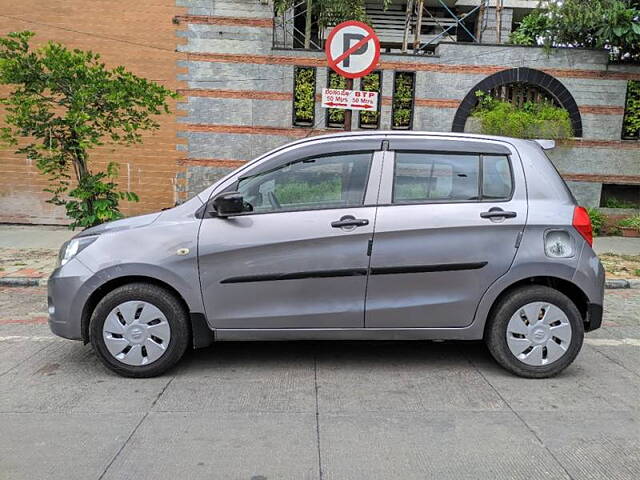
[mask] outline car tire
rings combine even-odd
[[[584,323],[579,311],[573,302],[564,294],[552,288],[538,285],[516,288],[503,296],[494,308],[485,331],[485,342],[492,356],[502,367],[519,376],[529,378],[547,378],[558,374],[573,362],[582,347],[584,335]]]
[[[122,376],[140,378],[157,376],[174,366],[183,356],[189,343],[190,331],[187,312],[182,302],[166,289],[148,283],[132,283],[118,287],[104,296],[93,311],[90,321],[90,341],[98,357],[106,367]]]

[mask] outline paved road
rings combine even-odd
[[[33,288],[0,289],[0,479],[200,479],[497,479],[640,479],[640,290],[608,291],[606,302],[606,327],[590,334],[577,362],[556,379],[534,381],[515,378],[497,367],[480,344],[412,342],[398,343],[229,343],[190,353],[179,368],[160,378],[141,380],[122,379],[103,369],[88,346],[51,337],[45,323],[45,290]]]

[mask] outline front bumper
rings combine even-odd
[[[48,321],[51,332],[58,336],[70,339],[82,340],[81,324],[82,310],[86,300],[85,295],[83,295],[85,282],[92,276],[92,272],[79,261],[75,257],[63,266],[56,269],[48,279],[48,303],[49,317]]]

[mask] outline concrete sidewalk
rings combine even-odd
[[[62,244],[80,231],[80,230],[73,231],[66,227],[62,226],[28,226],[6,225],[0,224],[0,248],[17,249],[41,249],[58,250]]]
[[[609,237],[596,237],[594,240],[594,244],[593,248],[598,255],[609,253],[620,255],[640,255],[640,238],[633,238],[614,236]]]
[[[72,231],[65,227],[51,226],[26,226],[0,225],[0,285],[31,286],[46,284],[46,279],[55,268],[58,252],[63,243],[75,235],[78,231]]]
[[[26,226],[0,225],[0,285],[33,286],[46,284],[46,279],[55,268],[58,252],[62,244],[76,234],[80,230],[72,231],[65,227],[51,226]],[[594,243],[594,249],[599,255],[606,254],[640,256],[640,238],[606,237],[597,237]],[[640,288],[640,279],[612,279],[607,279],[607,288]]]

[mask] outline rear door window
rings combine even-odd
[[[411,152],[398,151],[395,155],[395,166],[393,190],[393,203],[466,202],[495,199],[505,199],[511,196],[512,178],[508,156],[499,155]]]
[[[408,152],[397,152],[395,159],[395,169],[393,195],[393,203],[406,203],[432,201],[452,201],[477,200],[479,196],[479,168],[480,156],[476,154],[451,154]]]

